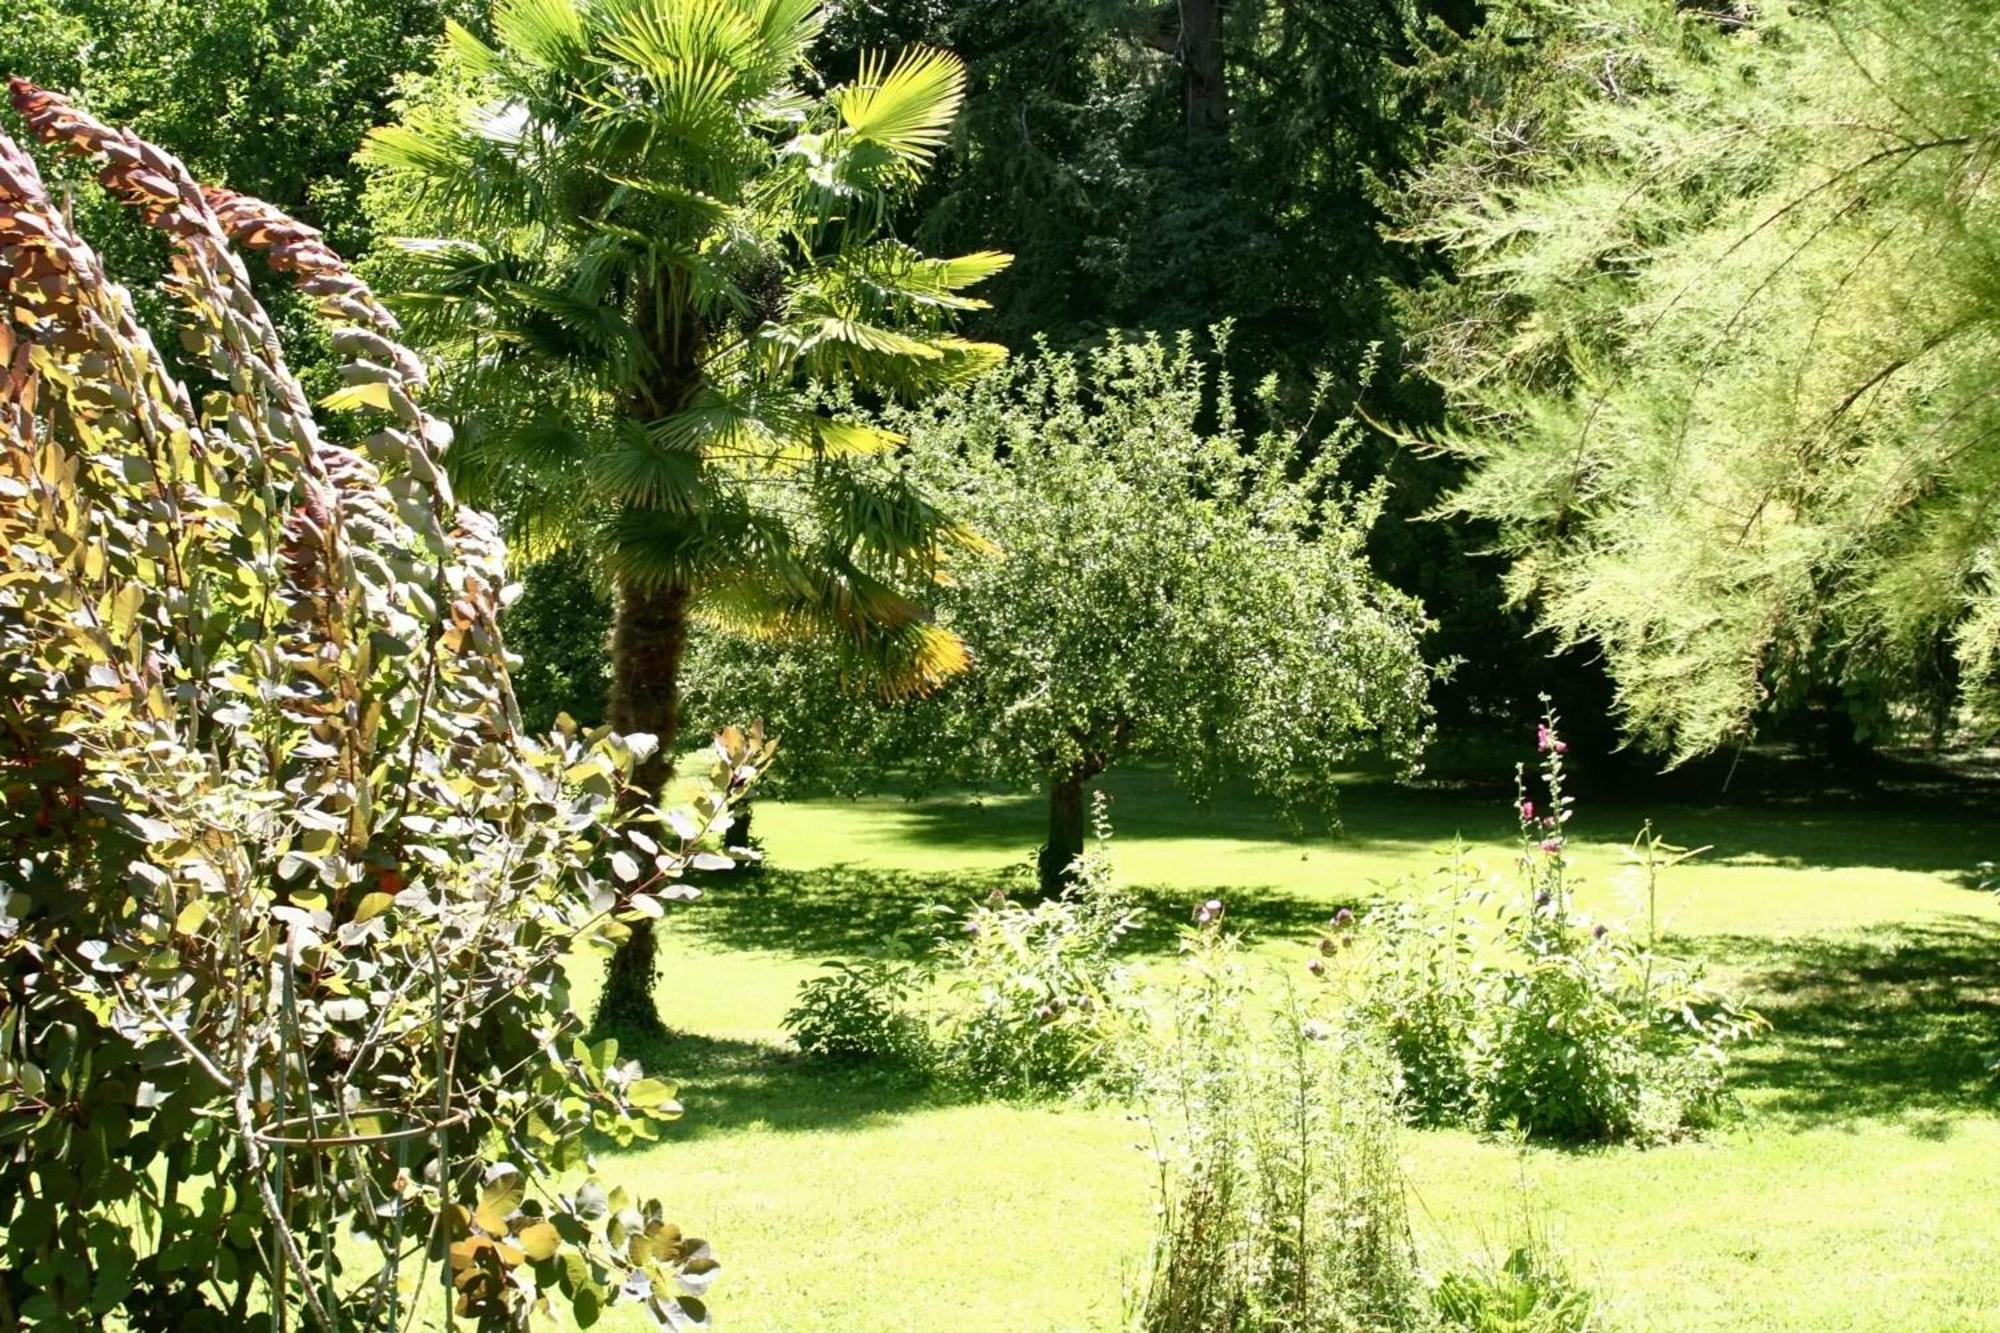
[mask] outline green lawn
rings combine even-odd
[[[1573,833],[1594,911],[1616,910],[1618,850],[1648,812],[1673,840],[1714,844],[1714,852],[1665,881],[1666,915],[1678,948],[1708,957],[1772,1019],[1772,1033],[1741,1058],[1742,1123],[1703,1141],[1652,1151],[1515,1151],[1464,1133],[1411,1133],[1407,1153],[1422,1241],[1441,1255],[1502,1250],[1513,1232],[1524,1190],[1582,1274],[1609,1299],[1621,1328],[1673,1330],[2000,1330],[2000,1103],[1987,1070],[2000,1055],[2000,903],[1969,886],[1964,872],[1992,853],[1982,823],[1953,807],[1628,808],[1588,802]],[[1021,866],[1036,840],[1041,810],[1025,798],[763,804],[756,818],[774,865],[760,877],[725,882],[671,919],[661,996],[682,1036],[646,1058],[682,1083],[688,1113],[664,1144],[607,1158],[607,1172],[701,1226],[727,1265],[716,1303],[733,1329],[1026,1330],[1113,1327],[1149,1234],[1150,1186],[1135,1127],[1122,1110],[943,1102],[863,1078],[837,1077],[788,1053],[778,1024],[795,984],[826,958],[861,951],[935,899],[965,900]],[[1234,922],[1282,954],[1335,908],[1393,891],[1396,877],[1428,867],[1434,846],[1461,832],[1493,869],[1505,868],[1510,827],[1506,800],[1356,781],[1339,837],[1291,838],[1246,798],[1190,806],[1154,775],[1111,781],[1119,875],[1145,891],[1159,925],[1141,944],[1157,950],[1192,900],[1225,896]]]

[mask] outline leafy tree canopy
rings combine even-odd
[[[183,149],[190,168],[204,181],[251,193],[320,228],[342,253],[358,256],[371,240],[352,157],[368,129],[384,117],[399,77],[424,66],[448,16],[471,20],[486,10],[482,0],[21,0],[0,30],[0,76],[20,76],[65,93],[105,120]],[[168,261],[161,240],[93,187],[83,184],[71,203],[113,275],[129,283],[151,318],[168,310],[149,290]],[[281,283],[265,283],[261,292],[295,351],[295,363],[313,388],[331,387],[331,356],[304,339],[315,332],[310,315]],[[88,176],[76,165],[44,159],[52,183],[82,185]]]
[[[1369,573],[1363,545],[1383,499],[1379,488],[1357,492],[1337,481],[1345,428],[1309,463],[1301,458],[1298,431],[1246,437],[1188,337],[1174,343],[1119,339],[1086,356],[1042,353],[1017,369],[893,418],[910,439],[915,475],[1001,550],[999,558],[954,564],[934,596],[940,621],[972,646],[973,669],[931,698],[885,710],[806,654],[716,644],[701,661],[699,713],[750,709],[785,734],[794,774],[834,785],[864,785],[884,766],[903,766],[923,776],[1045,784],[1052,796],[1050,880],[1082,848],[1082,785],[1114,764],[1139,757],[1165,763],[1196,793],[1243,775],[1295,812],[1330,807],[1338,772],[1362,752],[1411,763],[1426,732],[1428,671],[1420,658],[1421,610]],[[1205,399],[1224,403],[1222,419],[1206,426]]]

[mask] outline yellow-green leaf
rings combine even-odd
[[[542,1262],[553,1258],[560,1247],[560,1237],[555,1227],[547,1221],[537,1221],[521,1230],[515,1237],[515,1242],[531,1261]]]
[[[371,408],[386,411],[391,410],[392,403],[389,385],[378,380],[345,386],[330,393],[320,400],[320,405],[332,410],[344,411]]]

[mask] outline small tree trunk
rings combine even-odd
[[[611,685],[607,711],[610,723],[620,733],[647,732],[657,737],[657,749],[634,773],[636,794],[658,801],[672,777],[679,718],[679,671],[687,643],[689,590],[685,586],[645,587],[628,584],[620,587],[611,640]],[[611,957],[596,1015],[597,1026],[637,1035],[657,1035],[665,1031],[653,999],[657,946],[650,920],[632,924],[633,935]]]
[[[1073,866],[1084,850],[1085,826],[1084,779],[1078,772],[1051,779],[1050,786],[1048,839],[1040,850],[1038,861],[1039,892],[1045,897],[1058,897],[1074,880]]]

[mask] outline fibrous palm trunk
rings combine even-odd
[[[657,748],[634,774],[635,799],[659,800],[672,777],[679,717],[679,673],[687,642],[689,589],[682,584],[646,585],[628,582],[619,588],[611,640],[611,685],[608,710],[610,724],[620,733],[646,732],[657,738]],[[653,998],[657,945],[650,920],[633,924],[633,934],[611,958],[597,1012],[597,1026],[638,1035],[664,1032]]]

